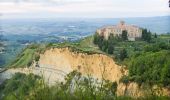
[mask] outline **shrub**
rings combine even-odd
[[[40,55],[36,53],[35,56],[35,61],[38,62],[40,58]]]
[[[131,60],[129,62],[129,77],[134,77],[134,81],[140,84],[143,83],[148,83],[157,84],[161,82],[164,86],[166,86],[170,84],[170,67],[170,62],[169,60],[170,56],[170,52],[168,51],[161,51],[157,52],[150,52],[144,53],[140,55],[135,57],[135,56],[131,58]]]
[[[128,76],[124,76],[120,79],[120,83],[121,82],[125,84],[127,84],[131,81],[129,81],[129,77]]]

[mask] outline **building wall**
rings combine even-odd
[[[135,40],[135,38],[141,38],[142,36],[142,29],[136,26],[130,25],[126,25],[125,22],[121,21],[118,25],[112,26],[107,26],[97,30],[96,32],[100,35],[104,36],[106,40],[107,39],[109,39],[107,38],[111,35],[109,34],[113,34],[115,36],[121,36],[122,32],[122,31],[126,30],[128,33],[128,39],[131,40]]]

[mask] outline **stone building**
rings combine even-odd
[[[126,22],[122,21],[118,24],[113,26],[106,26],[99,29],[97,29],[96,33],[100,35],[105,37],[105,39],[109,39],[107,38],[111,35],[109,34],[113,34],[115,36],[121,36],[123,31],[126,30],[128,34],[128,40],[133,41],[134,41],[138,38],[141,38],[142,36],[142,28],[132,25],[128,25],[124,23]]]

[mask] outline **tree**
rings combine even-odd
[[[108,54],[113,54],[114,49],[114,45],[112,43],[108,45]]]
[[[122,33],[122,38],[124,41],[128,40],[128,35],[127,37],[128,34],[126,30],[123,30]]]
[[[30,67],[32,65],[32,61],[30,61],[27,63],[27,67]]]
[[[152,35],[150,31],[149,31],[146,36],[146,41],[149,42],[151,41],[151,37]]]
[[[113,54],[114,48],[114,43],[115,45],[114,40],[115,39],[113,35],[110,35],[108,39],[108,54]]]
[[[108,48],[108,41],[104,39],[102,42],[102,51],[105,51],[106,52]]]
[[[99,36],[98,39],[98,45],[101,50],[103,46],[104,37],[103,36]]]
[[[40,58],[40,55],[36,53],[35,56],[35,61],[38,62]]]
[[[150,31],[148,33],[147,29],[143,29],[142,32],[142,39],[145,41],[150,42],[151,40],[151,35],[152,35]]]
[[[107,40],[103,37],[105,36],[101,36],[97,34],[94,35],[94,41],[93,39],[94,44],[98,45],[98,46],[100,49],[101,50],[108,53],[109,54],[113,54],[115,41],[115,37],[111,34]]]
[[[94,42],[93,40],[94,44],[98,44],[99,40],[99,36],[100,35],[96,34],[94,36]]]
[[[157,38],[157,34],[155,32],[154,38]]]
[[[125,58],[127,58],[128,57],[126,49],[122,49],[120,52],[120,57],[119,57],[122,62]]]
[[[142,32],[142,39],[145,40],[146,40],[146,39],[147,35],[146,37],[147,33],[147,29],[143,29]]]

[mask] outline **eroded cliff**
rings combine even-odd
[[[74,52],[72,51],[68,48],[55,48],[53,49],[48,50],[43,54],[41,54],[39,62],[40,67],[49,67],[53,69],[56,69],[64,71],[66,73],[68,73],[74,70],[78,70],[80,72],[85,75],[92,75],[93,77],[101,79],[102,78],[113,81],[115,81],[119,82],[119,79],[125,74],[127,74],[127,71],[123,69],[124,68],[120,66],[115,63],[112,58],[102,54],[90,54],[90,55],[86,53],[79,53],[75,51]]]
[[[102,54],[93,54],[81,53],[74,51],[71,50],[71,48],[55,48],[47,50],[44,54],[42,54],[40,55],[39,64],[40,67],[47,67],[53,69],[59,70],[64,72],[65,73],[69,73],[73,71],[74,70],[76,70],[80,72],[84,75],[90,75],[96,78],[101,79],[109,80],[113,82],[117,82],[118,84],[117,91],[117,95],[126,95],[136,97],[142,96],[147,94],[150,93],[149,95],[153,95],[152,93],[160,95],[169,95],[168,89],[158,88],[160,87],[152,88],[143,88],[146,86],[140,86],[136,83],[131,82],[133,83],[124,84],[119,82],[119,81],[123,75],[127,75],[128,74],[128,70],[125,70],[123,66],[117,65],[115,61],[110,57],[106,55]]]

